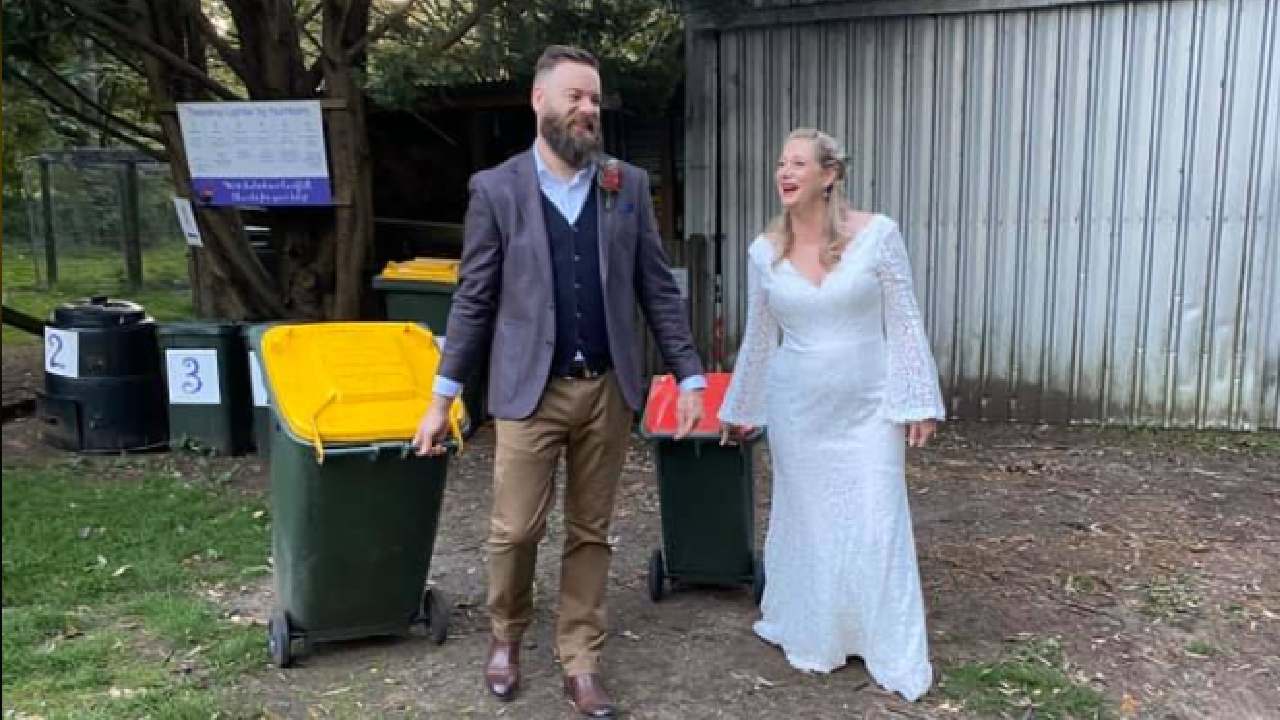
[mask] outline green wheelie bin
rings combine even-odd
[[[293,663],[295,642],[301,642],[304,654],[313,642],[330,642],[382,635],[407,635],[415,624],[425,623],[435,643],[446,640],[450,605],[438,590],[425,588],[437,529],[449,455],[418,457],[409,444],[429,400],[439,353],[430,332],[416,323],[337,322],[271,325],[253,330],[253,346],[261,360],[274,416],[270,474],[275,608],[268,625],[268,640],[273,662],[283,668]],[[456,449],[460,447],[461,402],[452,408]]]
[[[765,568],[755,548],[755,501],[752,449],[759,432],[740,443],[722,445],[716,415],[730,380],[729,373],[709,373],[703,420],[689,436],[676,440],[678,386],[670,374],[653,379],[641,425],[641,434],[652,441],[658,482],[662,544],[651,553],[648,571],[648,595],[653,602],[661,601],[669,585],[751,586],[757,605],[764,594]]]
[[[252,443],[257,456],[269,460],[272,441],[272,426],[274,422],[262,366],[252,342],[252,333],[266,325],[246,324],[242,326],[246,353],[246,364],[249,375],[251,406]]]
[[[250,426],[250,393],[247,367],[240,359],[244,353],[244,341],[240,325],[234,322],[193,321],[165,323],[159,326],[158,339],[166,380],[170,442],[173,447],[190,447],[229,456],[246,453],[251,445]]]
[[[373,286],[383,297],[386,315],[389,320],[424,322],[442,342],[447,334],[447,322],[454,292],[457,288],[459,261],[439,258],[416,258],[408,261],[389,262],[381,273],[373,279]],[[464,383],[462,398],[468,419],[468,434],[477,430],[487,416],[487,367],[480,367]]]

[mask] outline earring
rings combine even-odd
[[[829,200],[831,196],[833,187],[829,185],[824,188],[824,199]]]

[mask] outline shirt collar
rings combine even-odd
[[[536,170],[540,182],[553,182],[561,185],[578,186],[585,182],[594,172],[595,166],[594,162],[590,163],[578,172],[568,181],[563,180],[548,168],[542,158],[535,142],[532,152],[535,160]]]

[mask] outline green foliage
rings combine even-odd
[[[1054,638],[1026,638],[999,661],[960,664],[944,668],[940,689],[943,695],[961,703],[966,717],[1033,717],[1049,720],[1079,720],[1108,718],[1114,715],[1104,696],[1088,684],[1064,657],[1059,641]]]
[[[433,52],[443,34],[464,12],[454,4],[437,0],[423,4],[431,7],[436,23],[426,22],[427,13],[412,15],[403,28],[383,40],[371,55],[367,85],[370,95],[380,104],[390,107],[413,107],[433,99],[430,88],[448,85],[510,82],[522,87],[529,82],[537,57],[548,44],[575,44],[591,51],[601,59],[603,84],[607,93],[620,93],[628,107],[649,107],[666,104],[683,73],[681,62],[682,21],[674,0],[596,0],[592,2],[566,2],[562,0],[534,0],[501,4],[455,45],[442,53]]]

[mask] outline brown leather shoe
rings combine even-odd
[[[508,702],[514,699],[519,683],[519,642],[507,642],[492,638],[485,669],[485,680],[488,690],[501,701]]]
[[[574,676],[565,676],[564,681],[565,692],[574,708],[584,716],[592,718],[614,718],[616,709],[603,686],[601,676],[597,673],[588,673]]]

